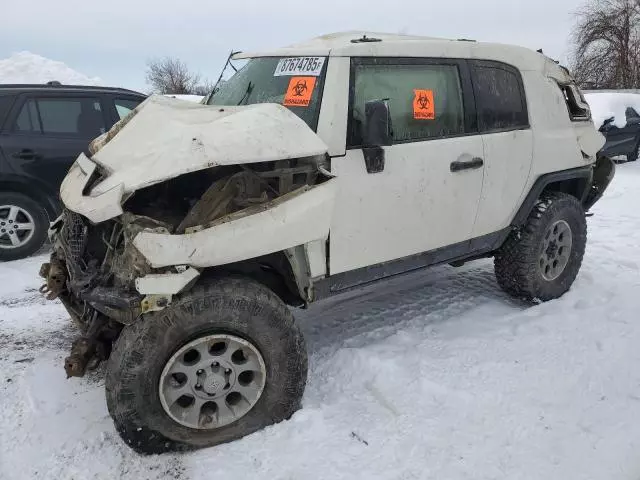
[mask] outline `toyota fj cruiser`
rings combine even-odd
[[[307,375],[306,345],[290,310],[351,289],[433,264],[459,264],[483,257],[494,257],[498,284],[511,295],[542,302],[559,297],[570,288],[582,264],[587,232],[585,213],[602,195],[615,173],[612,161],[597,155],[605,141],[592,124],[589,107],[566,69],[544,55],[523,48],[475,42],[357,32],[330,35],[280,50],[235,55],[249,61],[202,105],[153,95],[89,146],[90,155],[80,155],[60,187],[66,211],[50,227],[55,251],[42,269],[47,297],[60,299],[82,331],[64,365],[69,376],[78,376],[107,358],[106,391],[108,409],[122,438],[139,453],[209,446],[236,439],[290,417],[300,406]]]

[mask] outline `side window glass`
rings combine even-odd
[[[526,102],[518,75],[509,69],[499,67],[475,66],[475,85],[480,127],[482,131],[491,131],[527,127],[529,122],[526,107]]]
[[[46,134],[58,134],[79,136],[85,138],[94,138],[105,132],[105,126],[99,99],[89,98],[75,98],[63,99],[41,98],[36,101],[42,124],[42,131]]]
[[[125,118],[141,101],[130,99],[120,99],[116,98],[114,101],[116,110],[120,119]]]
[[[0,128],[1,130],[12,106],[15,99],[15,95],[4,95],[0,94]]]
[[[364,123],[365,104],[372,100],[388,99],[393,129],[394,143],[437,139],[464,134],[464,113],[461,82],[458,67],[454,65],[407,65],[379,64],[377,65],[356,65],[354,71],[354,95],[350,123],[349,146],[361,146]]]
[[[41,127],[35,100],[29,98],[23,105],[19,113],[14,126],[14,131],[22,133],[42,133]]]

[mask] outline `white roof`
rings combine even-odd
[[[480,42],[462,39],[445,39],[432,37],[394,34],[365,31],[349,31],[324,35],[285,47],[269,51],[253,52],[242,52],[233,58],[304,56],[364,56],[462,58],[470,58],[501,61],[514,66],[521,70],[551,70],[547,73],[559,74],[560,69],[554,61],[543,55],[530,49],[518,46],[502,44]],[[378,39],[382,41],[366,42],[352,42],[365,37]]]

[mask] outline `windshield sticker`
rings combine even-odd
[[[290,58],[284,58],[280,59],[275,69],[274,76],[289,76],[300,75],[319,76],[325,61],[325,57],[294,57]]]
[[[293,77],[290,81],[285,96],[283,105],[288,106],[293,106],[308,107],[310,103],[316,81],[316,77]]]
[[[417,89],[413,91],[415,95],[413,103],[413,111],[414,119],[421,120],[435,120],[435,113],[434,94],[432,90]]]

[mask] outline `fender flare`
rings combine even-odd
[[[583,204],[590,191],[593,180],[593,165],[544,174],[537,178],[513,219],[511,223],[511,227],[520,227],[526,223],[528,217],[536,203],[545,189],[551,184],[573,180],[580,180],[584,182],[584,186],[581,187],[577,193],[577,197]]]

